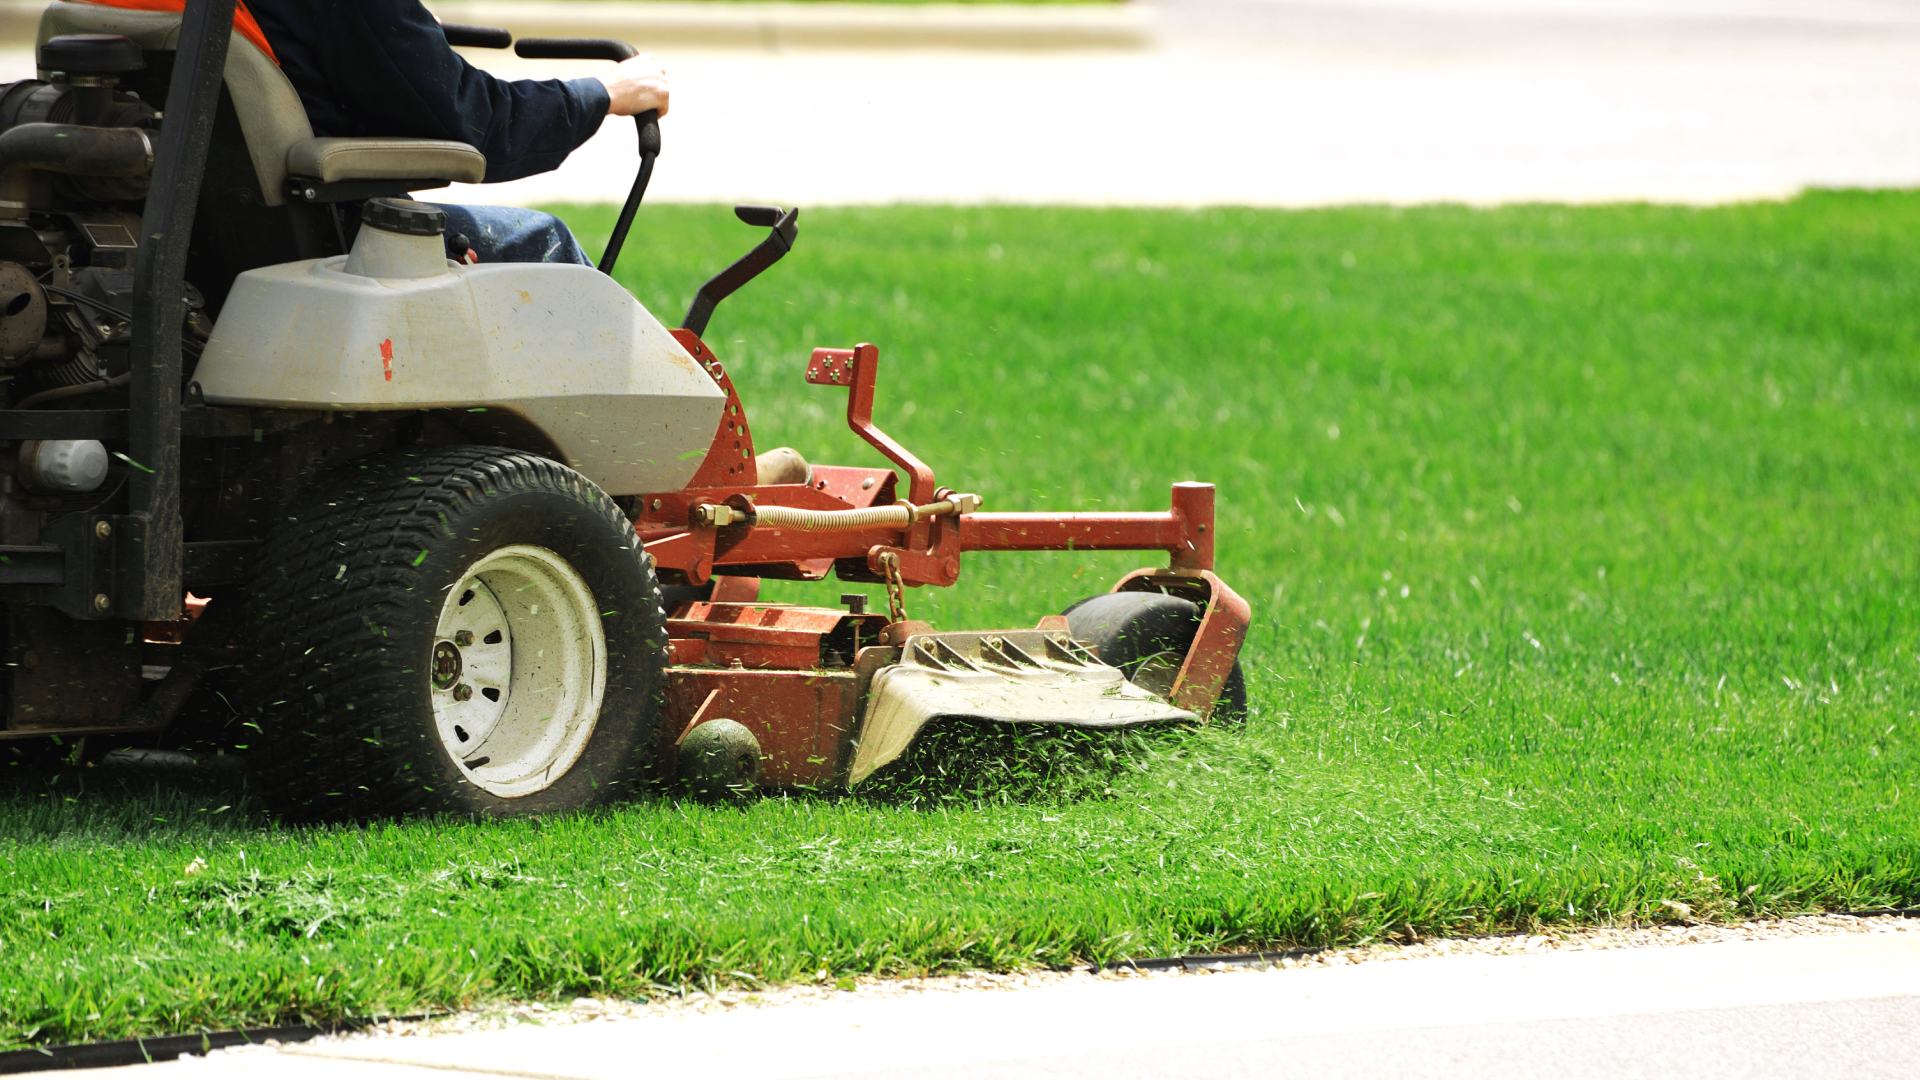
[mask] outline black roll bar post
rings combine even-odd
[[[183,370],[181,329],[185,316],[185,266],[231,38],[235,0],[186,0],[137,252],[130,364],[130,526],[117,536],[125,570],[118,594],[106,602],[118,617],[151,620],[178,619],[183,601],[184,536],[181,505],[181,398]]]

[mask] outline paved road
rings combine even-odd
[[[343,1038],[279,1050],[251,1049],[118,1073],[153,1080],[251,1075],[332,1080],[493,1075],[588,1080],[659,1076],[1010,1078],[1461,1076],[1599,1078],[1682,1075],[1709,1080],[1920,1077],[1920,927],[1909,925],[1883,932],[1605,951],[1455,956],[1278,971],[1111,980],[1080,977],[1017,990],[880,994],[866,991],[770,1007],[743,1007],[716,1013],[677,1012],[568,1026],[519,1028],[451,1036]]]
[[[1707,201],[1782,196],[1806,185],[1916,185],[1920,169],[1920,4],[1906,0],[1162,0],[1146,47],[1007,52],[936,48],[678,47],[664,56],[677,84],[653,197],[660,200],[763,200],[807,205],[904,201],[1300,205],[1364,201],[1658,200]],[[612,123],[561,173],[460,195],[475,201],[609,200],[623,193],[632,167],[632,129]],[[30,68],[26,53],[0,53],[0,73]],[[493,55],[489,62],[516,73],[553,70]]]
[[[995,54],[974,51],[696,50],[665,56],[677,86],[656,188],[662,200],[760,199],[811,204],[902,201],[1301,205],[1364,201],[1660,200],[1709,201],[1782,196],[1807,185],[1915,185],[1920,169],[1920,4],[1856,0],[1166,0],[1147,49]],[[514,199],[605,198],[620,188],[632,154],[628,132],[608,130],[569,171],[510,188]]]

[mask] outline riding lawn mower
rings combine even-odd
[[[610,277],[661,148],[657,116],[636,117],[640,166],[600,265],[488,264],[451,257],[443,213],[408,194],[483,177],[485,160],[468,145],[416,138],[315,138],[295,91],[267,52],[233,29],[234,0],[189,0],[180,13],[56,1],[42,16],[37,79],[0,86],[0,602],[5,660],[0,740],[165,736],[218,684],[231,686],[260,790],[277,811],[300,818],[431,812],[513,815],[596,805],[676,780],[701,792],[854,787],[891,768],[934,725],[1115,729],[1198,722],[1245,701],[1237,660],[1249,607],[1214,574],[1214,488],[1179,482],[1165,512],[989,513],[978,494],[953,488],[873,421],[880,352],[871,344],[813,350],[799,372],[808,385],[847,395],[847,422],[887,464],[833,467],[760,447],[726,365],[701,338],[719,302],[779,260],[796,242],[798,210],[737,208],[765,239],[700,288],[681,325],[668,329]],[[1158,550],[1169,560],[1030,628],[945,633],[905,616],[907,589],[956,583],[967,551]],[[619,60],[633,51],[617,41],[514,38],[494,28],[447,26],[450,43],[540,58]],[[760,580],[828,577],[886,587],[888,611],[869,611],[863,593],[820,608],[760,602]]]

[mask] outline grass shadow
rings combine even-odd
[[[0,750],[0,813],[6,817],[5,838],[31,844],[73,837],[130,839],[205,831],[227,832],[269,827],[272,823],[248,789],[248,772],[242,759],[232,754],[201,754],[123,747],[95,756],[74,744],[48,745]]]

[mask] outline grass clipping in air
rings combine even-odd
[[[1256,613],[1245,656],[1253,714],[1242,729],[1178,732],[1077,780],[1008,759],[1012,784],[891,798],[794,796],[720,807],[653,799],[597,815],[511,823],[434,822],[300,829],[273,825],[241,795],[104,774],[11,769],[0,797],[0,1046],[544,999],[1231,950],[1920,903],[1920,544],[1920,195],[1835,193],[1753,206],[1158,212],[919,208],[809,211],[794,255],[719,308],[708,338],[742,388],[759,445],[794,444],[820,463],[877,460],[844,426],[844,392],[801,382],[811,346],[880,343],[879,420],[955,486],[999,509],[1162,509],[1170,482],[1198,477],[1220,484],[1219,567]],[[910,592],[909,613],[952,629],[1029,626],[1151,558],[1081,553],[969,556],[959,588]],[[671,313],[754,238],[721,207],[656,207],[643,212],[622,274],[652,308]],[[774,587],[775,596],[833,602],[841,585]],[[573,215],[592,251],[612,212]]]
[[[1114,796],[1125,777],[1149,770],[1152,749],[1170,746],[1183,729],[1154,727],[1097,729],[944,718],[929,725],[902,756],[858,787],[860,797],[901,806],[924,808],[956,808],[1070,802]]]

